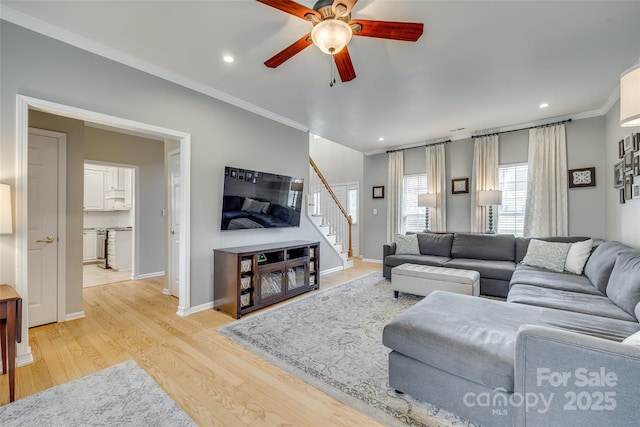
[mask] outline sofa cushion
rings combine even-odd
[[[618,253],[633,251],[633,249],[616,241],[605,241],[597,246],[589,258],[584,269],[584,274],[601,293],[606,293],[607,284],[615,263]]]
[[[398,266],[402,264],[407,263],[422,265],[437,266],[442,267],[451,258],[435,256],[427,255],[413,255],[405,254],[403,255],[388,255],[385,259],[385,266],[389,267],[393,267]]]
[[[510,234],[485,234],[463,233],[455,233],[452,244],[451,253],[451,258],[465,258],[491,260],[510,261],[514,261],[515,257],[515,237]]]
[[[527,252],[521,263],[523,264],[546,269],[557,272],[562,272],[564,270],[567,254],[570,247],[570,243],[551,242],[547,242],[540,240],[532,239],[529,244]]]
[[[566,257],[564,270],[576,274],[581,275],[587,260],[591,253],[593,242],[592,238],[581,242],[575,242],[570,244],[570,247]]]
[[[636,319],[618,306],[605,296],[597,295],[593,295],[527,285],[513,285],[510,290],[507,299],[507,303],[516,303],[549,308],[593,315],[605,318],[616,319],[634,322]]]
[[[519,284],[531,285],[546,288],[603,296],[604,294],[598,291],[585,276],[566,273],[553,272],[539,268],[518,264],[510,282],[510,287]]]
[[[449,233],[438,234],[436,233],[419,233],[417,234],[419,249],[421,254],[447,257],[451,257],[451,248],[453,240],[453,234]]]
[[[498,279],[508,281],[510,280],[515,269],[515,263],[510,261],[492,261],[475,259],[457,258],[453,258],[445,264],[445,267],[478,271],[482,278]]]
[[[532,239],[531,237],[517,237],[515,240],[515,262],[519,264],[522,260],[526,254],[529,244]],[[570,243],[583,241],[589,239],[589,237],[573,236],[568,237],[562,236],[557,236],[555,237],[535,237],[536,240],[540,240],[549,242],[553,242]]]
[[[514,365],[515,341],[520,325],[527,324],[554,327],[620,342],[625,338],[640,329],[640,324],[553,309],[515,304],[440,291],[436,291],[397,317],[384,327],[383,344],[389,348],[433,367],[494,389],[500,387],[508,391],[514,391]]]
[[[403,235],[397,234],[394,238],[396,245],[396,251],[395,253],[399,255],[402,254],[419,255],[420,253],[418,242],[417,235],[413,234],[407,235]]]
[[[607,294],[610,299],[621,308],[635,317],[636,307],[640,301],[640,253],[634,252],[626,252],[618,255],[607,286]]]

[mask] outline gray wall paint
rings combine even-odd
[[[569,189],[569,235],[583,235],[604,238],[606,234],[605,209],[605,177],[610,178],[612,166],[605,168],[605,120],[603,116],[585,119],[576,120],[566,125],[568,160],[569,169],[596,166],[597,186],[578,189]],[[452,178],[471,177],[474,140],[469,138],[450,142],[446,146],[447,208],[447,230],[454,232],[468,232],[470,228],[470,194],[451,194],[450,182]],[[386,197],[383,201],[375,201],[379,211],[379,217],[371,217],[372,205],[363,217],[366,243],[365,258],[381,259],[381,248],[386,239]],[[499,164],[526,163],[528,154],[528,130],[500,134]],[[387,169],[387,153],[365,157],[365,184],[368,188],[372,185],[386,185]],[[413,148],[404,151],[405,174],[424,173],[426,165],[424,148]],[[380,216],[380,212],[384,213],[384,219]],[[370,198],[369,205],[375,202]]]
[[[605,175],[601,181],[606,187],[606,199],[602,204],[606,205],[606,239],[616,240],[640,249],[640,199],[633,199],[623,204],[619,204],[619,189],[613,187],[613,166],[620,161],[618,154],[618,142],[631,133],[640,132],[640,127],[623,128],[619,125],[620,119],[620,108],[618,101],[609,111],[606,117],[606,152]],[[635,177],[635,183],[640,185],[640,177]]]
[[[364,161],[364,173],[363,206],[361,218],[361,228],[365,231],[362,235],[360,251],[364,259],[373,260],[382,260],[382,244],[386,242],[387,212],[387,193],[388,189],[387,185],[388,169],[387,163],[388,155],[385,153],[376,155],[365,156]],[[372,194],[372,186],[385,186],[385,199],[373,199]],[[374,215],[374,209],[378,211]]]
[[[191,184],[191,305],[196,306],[213,301],[213,248],[301,239],[320,240],[321,236],[304,216],[298,229],[243,231],[221,233],[219,229],[224,169],[225,164],[233,164],[247,169],[264,170],[295,176],[308,176],[308,134],[291,128],[209,97],[3,21],[0,27],[0,107],[2,111],[0,118],[0,180],[15,185],[15,111],[16,95],[20,94],[189,133],[192,137]],[[3,236],[0,242],[1,260],[0,281],[15,283],[15,236]],[[322,270],[340,266],[340,258],[322,248]],[[67,313],[73,313],[82,310],[81,290],[67,306]],[[69,215],[78,217],[78,224],[83,224],[81,195]],[[82,250],[81,240],[68,235],[68,244]],[[76,283],[67,283],[68,294],[75,292]],[[70,278],[81,284],[81,278]]]
[[[90,160],[138,166],[135,181],[137,189],[135,204],[140,220],[135,231],[138,241],[139,252],[136,262],[138,266],[137,274],[141,275],[165,271],[164,255],[166,248],[166,231],[164,218],[161,214],[161,210],[166,208],[164,170],[164,142],[85,126],[85,159]]]

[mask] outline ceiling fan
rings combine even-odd
[[[356,19],[351,20],[351,11],[358,0],[318,0],[312,9],[290,0],[256,0],[262,3],[311,22],[313,26],[312,31],[266,61],[265,66],[272,68],[276,68],[313,43],[325,53],[332,55],[342,82],[352,81],[356,76],[347,46],[353,35],[416,42],[423,33],[423,23],[398,22]]]

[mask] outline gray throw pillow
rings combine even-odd
[[[636,316],[635,311],[636,306],[640,301],[640,253],[634,252],[623,252],[618,255],[607,286],[607,295],[611,301],[631,315]]]
[[[522,264],[546,269],[557,272],[563,272],[564,270],[567,254],[571,244],[567,243],[547,242],[535,239],[531,239],[525,256],[522,261]]]
[[[417,236],[416,234],[410,235],[403,235],[397,234],[394,239],[396,246],[396,250],[395,254],[405,254],[418,255],[420,254]]]

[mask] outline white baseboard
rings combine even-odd
[[[33,363],[34,359],[33,360],[33,355],[30,351],[29,353],[17,355],[16,360],[16,367],[19,367],[27,365]]]
[[[139,274],[134,276],[133,279],[136,280],[151,278],[155,277],[164,276],[165,274],[164,270],[159,272],[156,272],[143,274]]]
[[[213,309],[213,302],[209,302],[209,303],[202,304],[188,309],[183,309],[179,308],[177,314],[182,317],[188,316],[196,313],[210,309]]]
[[[340,271],[344,270],[344,266],[340,266],[333,268],[321,271],[320,272],[321,277],[323,275]]]
[[[65,317],[64,321],[70,321],[79,319],[87,317],[86,316],[83,310],[79,312],[73,313],[69,313],[65,315]]]
[[[371,263],[382,264],[383,262],[382,260],[372,259],[363,258],[362,261],[365,262]]]

